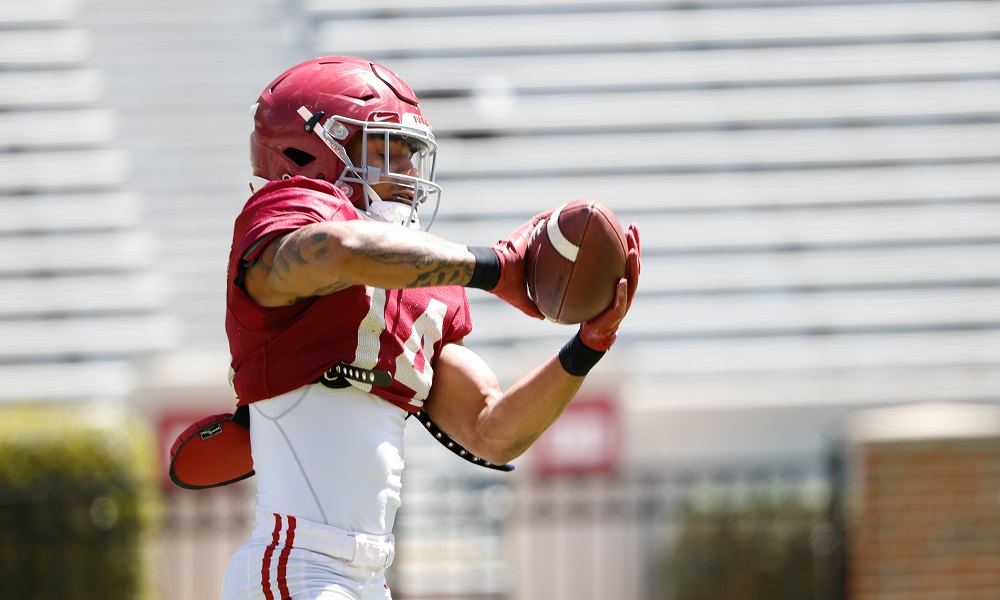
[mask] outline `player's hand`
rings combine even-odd
[[[530,221],[519,227],[505,239],[501,240],[492,247],[499,258],[501,267],[501,273],[497,285],[490,292],[517,308],[529,316],[539,319],[545,318],[528,296],[525,274],[525,253],[531,236],[536,227],[550,216],[555,209],[550,209],[533,217]]]
[[[618,282],[614,301],[606,310],[596,317],[581,324],[580,331],[580,339],[585,345],[594,350],[603,351],[609,350],[617,338],[617,330],[631,306],[637,288],[641,266],[641,255],[638,226],[634,223],[629,226],[626,233],[627,251],[627,275]]]

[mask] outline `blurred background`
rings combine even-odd
[[[0,0],[0,383],[0,598],[77,597],[182,600],[217,598],[228,557],[251,530],[252,481],[203,493],[174,489],[163,474],[168,449],[178,431],[205,415],[233,410],[224,319],[224,281],[233,220],[248,196],[249,106],[272,78],[294,63],[323,54],[354,54],[382,62],[413,85],[439,140],[443,205],[432,232],[463,243],[490,244],[541,210],[578,198],[595,198],[641,228],[644,265],[638,296],[617,342],[563,418],[505,475],[459,461],[418,428],[410,428],[397,560],[389,572],[394,598],[455,600],[1000,598],[1000,2],[941,0],[408,0]],[[489,294],[472,292],[475,330],[467,341],[509,385],[571,337],[573,328],[530,321]]]

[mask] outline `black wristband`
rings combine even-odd
[[[606,352],[592,349],[583,343],[578,332],[574,337],[561,348],[558,354],[560,362],[564,370],[571,375],[578,376],[585,376],[597,363],[602,358]]]
[[[464,286],[489,291],[496,287],[501,275],[501,264],[499,258],[496,253],[491,247],[485,246],[467,246],[468,250],[475,256],[476,262],[472,276],[469,282]]]

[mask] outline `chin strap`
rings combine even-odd
[[[407,203],[382,200],[370,185],[366,183],[363,185],[367,198],[368,214],[379,220],[413,229],[420,229],[419,217],[415,207]]]

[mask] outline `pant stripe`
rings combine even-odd
[[[289,516],[284,545],[279,558],[277,579],[280,595],[282,600],[290,600],[290,596],[287,584],[287,566],[289,555],[294,543],[296,520],[294,516]]]
[[[262,567],[262,587],[266,600],[274,600],[274,596],[270,584],[270,564],[273,553],[279,541],[282,525],[282,519],[280,515],[275,514],[275,526],[272,535],[272,541],[265,550]]]

